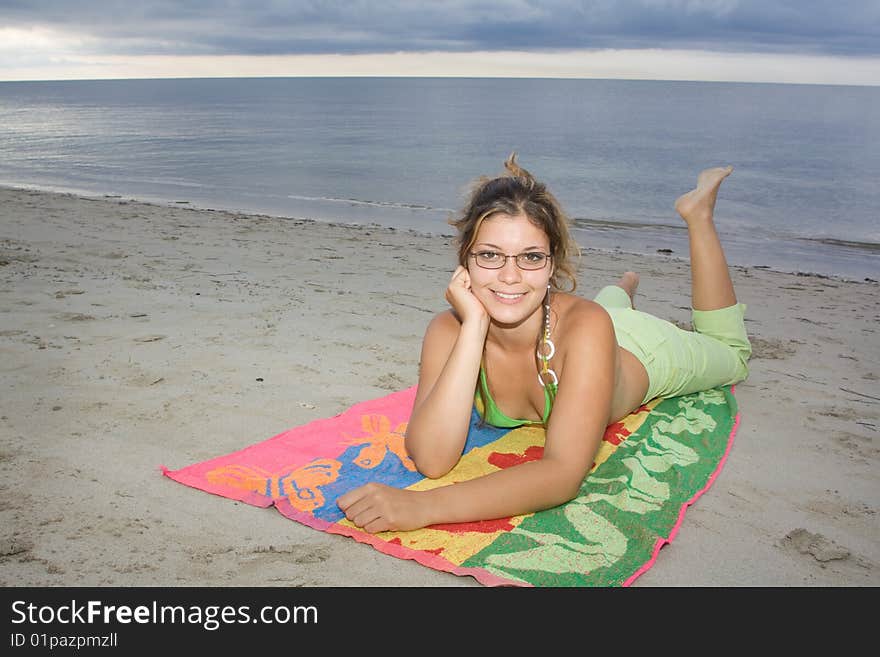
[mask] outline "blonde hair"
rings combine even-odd
[[[554,269],[550,282],[553,289],[573,292],[577,287],[575,257],[580,256],[580,249],[570,234],[570,220],[552,193],[529,172],[516,162],[516,152],[512,152],[504,163],[507,174],[492,178],[481,176],[472,183],[467,203],[459,215],[448,222],[457,229],[458,260],[461,265],[467,267],[468,257],[483,221],[495,214],[501,213],[513,216],[522,214],[547,235]]]

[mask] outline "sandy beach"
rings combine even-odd
[[[348,538],[323,533],[284,518],[273,509],[260,509],[189,488],[162,476],[160,465],[175,469],[246,447],[289,429],[416,383],[421,336],[432,314],[447,307],[442,294],[453,265],[452,239],[378,227],[354,226],[140,203],[119,198],[91,198],[0,188],[0,471],[0,583],[4,586],[482,586],[475,581],[391,557]],[[754,346],[750,378],[735,388],[742,419],[728,460],[711,489],[690,508],[677,535],[633,586],[880,586],[880,385],[880,285],[819,276],[778,273],[761,267],[734,267],[733,274]],[[579,293],[589,296],[630,268],[642,273],[637,307],[682,323],[689,322],[690,278],[684,254],[641,256],[586,250],[581,261]]]

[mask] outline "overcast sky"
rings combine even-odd
[[[488,75],[686,79],[722,79],[861,84],[880,84],[880,0],[458,0],[430,2],[422,0],[319,0],[286,2],[265,0],[0,0],[0,80],[225,75]]]

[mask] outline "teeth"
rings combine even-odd
[[[523,295],[523,293],[512,294],[508,294],[496,291],[495,294],[502,298],[507,299],[514,299],[519,297]]]

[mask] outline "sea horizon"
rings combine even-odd
[[[713,80],[682,78],[596,77],[558,76],[458,75],[362,74],[358,75],[344,74],[305,74],[293,75],[236,75],[166,76],[55,78],[11,79],[0,79],[0,84],[119,82],[194,81],[221,80],[258,80],[363,79],[424,80],[479,80],[586,81],[645,82],[750,85],[772,85],[818,87],[880,88],[880,83],[785,82],[761,80]]]

